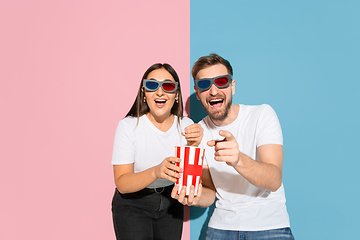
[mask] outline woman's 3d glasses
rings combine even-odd
[[[230,75],[223,75],[212,78],[195,79],[195,87],[200,91],[205,91],[211,88],[212,84],[219,88],[224,88],[228,87],[232,79],[232,76]]]
[[[144,79],[143,82],[143,87],[148,91],[155,91],[160,87],[161,87],[163,91],[168,93],[172,93],[176,91],[178,86],[178,82],[166,81],[159,81],[151,79],[152,80]]]

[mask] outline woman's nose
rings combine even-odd
[[[161,96],[165,93],[164,92],[162,88],[163,87],[159,87],[156,92],[156,95]]]

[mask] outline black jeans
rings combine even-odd
[[[122,194],[116,190],[112,202],[112,211],[114,228],[117,240],[180,240],[181,238],[183,221],[183,205],[181,204],[170,196],[173,186],[173,185],[164,188],[150,189],[146,188],[138,192],[126,194]]]

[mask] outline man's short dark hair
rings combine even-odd
[[[233,70],[231,65],[229,61],[223,58],[217,54],[214,53],[207,56],[200,57],[194,64],[192,70],[192,75],[194,80],[195,80],[199,71],[206,68],[214,65],[221,64],[223,65],[227,68],[228,74],[233,75]]]

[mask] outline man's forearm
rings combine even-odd
[[[268,163],[259,162],[252,159],[244,154],[240,152],[239,158],[239,162],[234,166],[235,170],[239,173],[252,184],[257,187],[269,190],[274,192],[281,186],[282,182],[282,172],[276,165]]]
[[[211,206],[215,200],[215,191],[209,188],[207,188],[203,186],[202,189],[201,199],[200,200],[196,206],[199,207],[205,208]]]

